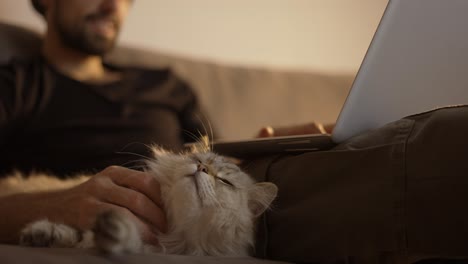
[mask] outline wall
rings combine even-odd
[[[122,42],[131,45],[232,64],[264,66],[279,68],[355,73],[359,66],[388,0],[223,0],[137,0],[121,35]],[[0,20],[25,25],[39,30],[43,29],[41,18],[33,12],[28,0],[1,0],[0,5]]]

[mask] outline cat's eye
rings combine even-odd
[[[231,182],[225,179],[220,177],[216,177],[217,180],[226,185],[233,187],[235,187]]]

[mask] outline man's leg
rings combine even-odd
[[[260,221],[256,255],[270,258],[298,262],[321,262],[328,261],[370,263],[405,263],[423,256],[468,256],[468,215],[465,203],[468,199],[468,106],[438,110],[406,118],[352,139],[329,151],[270,157],[251,162],[247,167],[257,180],[267,180],[276,183],[279,188],[279,194],[272,210]]]

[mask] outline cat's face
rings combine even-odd
[[[215,245],[224,243],[228,240],[235,240],[239,243],[249,244],[253,243],[253,225],[256,217],[266,210],[277,194],[277,187],[271,183],[256,183],[236,165],[225,158],[209,151],[195,152],[183,154],[175,154],[155,149],[155,161],[149,163],[149,169],[161,184],[161,191],[168,219],[170,232],[183,233],[187,240],[193,239],[194,244],[206,243]],[[224,252],[226,253],[237,254],[234,252]]]

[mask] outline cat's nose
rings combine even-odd
[[[201,172],[208,173],[208,169],[202,164],[198,164],[197,169],[198,172]]]

